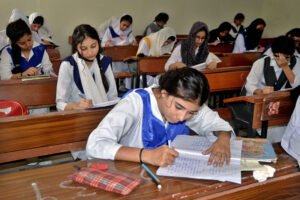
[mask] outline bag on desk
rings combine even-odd
[[[29,110],[26,108],[24,104],[16,100],[0,100],[0,117],[18,116],[28,115],[29,114]]]
[[[71,175],[67,177],[76,182],[86,184],[90,186],[102,189],[108,191],[118,193],[123,195],[127,195],[128,194],[140,183],[140,179],[133,178],[123,175],[106,171],[103,171],[91,168],[82,168],[82,169]]]

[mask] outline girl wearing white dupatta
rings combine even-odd
[[[68,110],[88,108],[96,104],[115,99],[117,98],[117,93],[116,86],[111,67],[111,58],[103,56],[99,54],[100,46],[97,31],[89,25],[82,24],[76,27],[72,36],[72,46],[75,53],[71,56],[65,58],[60,67],[57,86],[57,92],[56,101],[58,110]]]

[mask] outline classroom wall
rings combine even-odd
[[[136,35],[141,35],[146,25],[152,22],[156,14],[162,11],[166,12],[171,16],[167,26],[173,27],[177,34],[187,34],[193,22],[200,20],[206,22],[211,30],[216,27],[222,22],[227,21],[232,22],[234,15],[238,12],[243,12],[246,17],[244,25],[248,25],[253,20],[257,17],[263,17],[267,22],[267,27],[263,37],[273,37],[284,33],[291,28],[299,25],[296,21],[300,14],[296,9],[299,8],[299,0],[237,0],[184,0],[150,0],[152,1],[141,0],[80,0],[0,0],[0,6],[1,10],[0,15],[0,30],[5,29],[12,9],[17,8],[21,9],[26,15],[36,11],[40,13],[45,17],[50,28],[53,33],[53,40],[60,46],[59,49],[63,58],[71,53],[71,48],[68,42],[68,36],[71,35],[75,26],[82,23],[88,23],[95,27],[97,27],[111,16],[119,16],[124,13],[130,14],[134,17],[133,32]]]

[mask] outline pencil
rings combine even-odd
[[[84,99],[86,100],[86,98],[84,94],[79,93],[79,96]]]
[[[160,190],[162,189],[162,187],[159,180],[150,170],[144,163],[141,164],[142,166],[152,178],[156,184],[159,191]]]

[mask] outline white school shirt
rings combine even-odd
[[[297,159],[299,166],[300,164],[300,118],[300,99],[299,96],[294,110],[290,120],[286,129],[284,133],[283,137],[281,141],[281,145],[285,150],[287,152],[296,159]]]
[[[258,59],[260,60],[255,61],[253,65],[249,74],[248,74],[245,87],[247,92],[246,95],[249,96],[253,95],[253,92],[257,89],[262,89],[266,86],[266,82],[265,80],[263,71],[264,67],[264,58]],[[295,79],[293,84],[291,84],[291,87],[294,88],[300,85],[300,59],[296,57],[296,63],[292,71],[295,75]],[[273,66],[277,79],[278,79],[282,71],[282,68],[278,66],[275,60],[273,55],[269,57],[271,57],[270,66]],[[285,87],[286,83],[285,83],[282,88],[283,90]]]
[[[137,55],[141,53],[145,55],[145,56],[149,56],[150,52],[150,49],[148,43],[147,44],[146,40],[142,39],[139,44]]]
[[[87,142],[86,150],[88,158],[92,158],[109,159],[114,160],[116,154],[120,147],[124,146],[140,148],[143,148],[142,135],[143,111],[143,102],[141,96],[135,92],[131,92],[114,107],[106,116],[99,125],[90,135]],[[219,117],[218,113],[213,111],[204,104],[198,113],[186,122],[186,125],[192,129],[200,135],[204,135],[213,141],[217,139],[211,131],[232,131],[231,139],[235,138],[234,132],[229,124]],[[155,117],[163,122],[163,119],[159,110],[157,102],[152,90],[156,85],[144,89],[149,93],[150,97],[152,112]]]
[[[244,37],[242,33],[239,33],[234,43],[234,46],[232,54],[233,53],[239,53],[252,52],[256,52],[258,48],[257,47],[251,50],[247,50],[246,47],[245,41]]]
[[[67,61],[63,61],[60,66],[58,79],[57,83],[56,102],[56,106],[58,111],[63,111],[65,108],[67,104],[76,103],[80,101],[82,98],[78,95],[82,93],[81,92],[75,83],[73,73],[73,66]],[[108,100],[112,100],[118,97],[115,81],[112,70],[110,64],[104,74],[106,78],[109,86],[109,91],[108,89],[107,96]],[[93,74],[94,72],[95,67],[99,67],[97,63],[97,62],[96,58],[90,68],[91,73]],[[101,54],[100,59],[104,58]]]
[[[230,24],[237,30],[236,34],[235,32],[233,32],[232,28],[229,33],[233,38],[236,38],[237,34],[238,34],[241,27],[241,25],[237,26],[236,25],[235,23]]]
[[[1,56],[0,67],[0,72],[1,80],[6,80],[11,79],[12,73],[12,69],[15,68],[11,55],[8,53],[7,49],[4,49],[2,52]],[[41,68],[45,75],[46,74],[50,74],[50,73],[52,70],[52,64],[46,51],[45,49],[41,63]],[[31,50],[29,55],[29,59],[31,59],[31,58],[34,54],[33,50]],[[39,46],[40,44],[36,42],[33,43],[33,48]],[[21,56],[25,58],[26,57],[22,54]]]
[[[181,49],[181,45],[178,45],[174,50],[165,65],[165,71],[168,71],[169,70],[169,66],[174,63],[178,62],[182,62]],[[212,59],[210,55],[208,55],[206,60],[205,63],[208,64],[212,62]],[[195,50],[195,56],[198,53],[199,47]]]
[[[113,38],[112,36],[109,28],[108,27],[102,39],[101,44],[102,47],[105,47],[106,42],[110,40],[113,42],[113,46],[123,46],[128,45],[128,44],[133,42],[135,39],[135,38],[132,32],[130,33],[128,37],[126,36],[122,37],[123,40],[120,39],[120,37]]]

